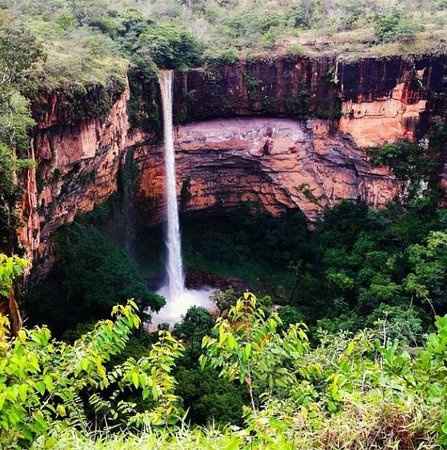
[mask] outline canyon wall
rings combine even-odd
[[[235,207],[242,202],[256,202],[271,214],[278,214],[290,208],[300,208],[310,220],[315,220],[323,208],[333,205],[343,199],[363,199],[373,206],[381,207],[398,194],[399,185],[386,169],[372,167],[365,155],[347,136],[331,128],[332,124],[319,118],[303,122],[282,118],[240,118],[236,119],[215,119],[177,127],[175,139],[177,152],[178,189],[182,211]],[[143,222],[159,221],[165,207],[163,195],[164,172],[163,167],[163,145],[140,146],[135,154],[140,175],[136,201],[140,206],[140,215]]]
[[[248,117],[253,116],[286,117],[302,120],[313,118],[338,121],[341,131],[350,133],[359,146],[368,147],[403,138],[412,138],[423,131],[427,121],[423,117],[432,110],[439,97],[445,91],[446,57],[421,58],[413,60],[398,57],[383,59],[364,59],[354,62],[343,62],[331,57],[317,58],[284,56],[280,58],[266,58],[226,65],[177,73],[175,87],[175,116],[179,124],[218,118]],[[140,78],[137,89],[132,89],[136,99],[150,111],[146,118],[148,123],[152,123],[155,129],[161,129],[155,122],[159,116],[156,104],[150,102],[157,90],[152,81]]]
[[[30,151],[30,157],[36,161],[35,167],[27,171],[24,181],[23,195],[18,210],[22,225],[18,228],[18,238],[28,257],[38,264],[51,264],[51,237],[54,231],[64,224],[72,222],[77,215],[90,211],[117,190],[117,176],[120,165],[129,141],[129,124],[127,110],[127,103],[129,99],[129,91],[126,87],[123,92],[118,96],[105,117],[90,117],[67,123],[67,117],[59,107],[61,100],[58,96],[50,98],[49,107],[36,128]],[[39,114],[43,110],[39,104]]]
[[[368,161],[365,148],[403,139],[414,139],[422,134],[434,116],[443,115],[447,104],[445,100],[446,57],[421,58],[412,61],[399,57],[387,59],[366,59],[348,63],[331,58],[310,58],[298,56],[283,56],[176,73],[174,110],[178,125],[176,135],[179,193],[184,211],[219,207],[230,207],[242,201],[258,201],[270,212],[276,214],[287,208],[301,208],[310,220],[315,219],[323,208],[346,198],[360,198],[377,207],[383,206],[399,192],[400,184],[386,168],[374,168]],[[33,109],[37,123],[30,155],[38,164],[23,177],[24,194],[18,209],[22,224],[18,231],[19,240],[27,255],[45,271],[45,264],[51,264],[51,237],[57,228],[99,205],[118,189],[117,175],[126,158],[132,157],[137,170],[136,203],[141,221],[151,223],[160,220],[163,203],[163,180],[159,93],[156,81],[138,72],[131,72],[129,86],[114,86],[108,90],[94,87],[82,97],[68,98],[61,92],[35,99]]]

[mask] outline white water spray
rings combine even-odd
[[[164,148],[165,170],[165,191],[167,206],[167,234],[166,238],[167,252],[167,262],[166,267],[168,287],[168,295],[169,301],[174,302],[182,296],[185,290],[181,248],[181,241],[178,209],[176,189],[175,153],[173,135],[173,72],[172,70],[162,70],[159,75],[159,79],[162,101],[164,129]]]
[[[167,227],[166,238],[167,254],[166,271],[167,277],[166,284],[157,292],[167,299],[167,304],[161,311],[152,318],[152,328],[161,323],[167,323],[172,325],[179,321],[191,306],[198,305],[211,310],[214,306],[209,297],[214,290],[210,289],[194,290],[186,290],[183,269],[179,217],[176,188],[175,153],[173,131],[173,86],[174,72],[170,70],[161,70],[159,76],[159,80],[161,92],[164,124],[164,147],[165,169],[165,192],[167,208]]]

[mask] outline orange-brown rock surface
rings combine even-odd
[[[272,214],[278,214],[288,208],[300,208],[309,219],[315,219],[322,209],[344,199],[362,199],[377,207],[382,206],[397,194],[398,185],[395,179],[383,168],[372,167],[362,150],[358,149],[348,137],[331,129],[330,123],[319,120],[310,120],[305,123],[287,119],[251,118],[214,120],[177,127],[176,134],[178,188],[183,210],[194,210],[219,207],[233,207],[244,201],[257,202]],[[141,173],[137,191],[138,199],[146,214],[146,221],[157,220],[163,209],[163,182],[164,178],[162,146],[142,146],[136,154]]]
[[[107,199],[117,188],[117,175],[121,160],[128,146],[129,126],[127,107],[129,91],[125,90],[113,106],[107,117],[103,119],[90,119],[82,121],[75,125],[63,126],[57,124],[50,118],[39,127],[34,138],[30,156],[36,161],[36,167],[29,170],[26,176],[26,183],[22,200],[19,206],[19,213],[22,225],[18,230],[19,241],[27,252],[27,256],[38,260],[48,252],[49,238],[56,229],[63,224],[72,222],[76,216],[93,210],[95,206]],[[45,128],[45,123],[51,126]]]
[[[344,132],[350,135],[358,147],[374,147],[404,139],[411,140],[416,139],[416,130],[421,114],[426,111],[427,99],[419,99],[414,102],[409,101],[407,97],[408,85],[400,82],[390,93],[387,97],[377,99],[373,101],[361,101],[357,102],[350,100],[343,102],[342,111],[339,127],[340,131]]]
[[[414,61],[402,58],[370,59],[344,63],[332,58],[313,58],[298,56],[286,56],[176,73],[174,107],[177,122],[176,135],[179,192],[183,210],[233,206],[242,201],[258,201],[273,214],[288,208],[301,208],[309,219],[314,219],[324,208],[344,199],[361,198],[378,208],[392,199],[399,190],[399,184],[385,168],[374,168],[368,161],[364,148],[402,139],[414,139],[420,135],[431,115],[447,113],[444,91],[447,68],[445,58],[423,57]],[[139,74],[131,74],[129,88],[115,89],[111,94],[103,93],[99,87],[89,90],[84,103],[79,97],[71,103],[61,92],[37,100],[32,104],[37,124],[29,156],[37,162],[22,178],[23,194],[18,209],[21,220],[18,237],[27,254],[38,264],[50,263],[51,237],[57,228],[98,205],[118,189],[117,177],[124,160],[130,156],[129,148],[135,148],[136,165],[138,169],[136,199],[142,221],[154,222],[160,219],[163,207],[163,176],[162,149],[155,135],[160,128],[158,94],[154,81]],[[96,99],[98,103],[112,106],[93,111]]]

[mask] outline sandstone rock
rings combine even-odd
[[[76,125],[67,125],[55,123],[55,117],[50,114],[36,131],[29,157],[36,161],[36,168],[29,169],[26,176],[24,193],[18,209],[22,225],[18,230],[18,237],[29,258],[35,262],[48,262],[51,235],[62,224],[72,222],[76,216],[90,211],[117,190],[117,172],[128,145],[127,141],[129,129],[127,110],[127,103],[130,91],[126,90],[113,106],[108,116],[104,120],[99,118],[82,121]],[[51,125],[45,129],[44,125]]]
[[[298,56],[284,56],[176,73],[174,107],[179,124],[176,134],[179,185],[178,190],[184,211],[235,205],[242,201],[258,201],[274,215],[288,208],[301,208],[311,221],[325,208],[343,199],[363,198],[371,205],[381,207],[393,198],[399,190],[399,184],[385,168],[374,168],[368,162],[363,148],[401,139],[415,139],[434,115],[447,116],[446,85],[447,57],[423,57],[411,61],[399,57],[384,59],[364,59],[353,62],[337,61],[335,57],[313,58]],[[130,147],[136,148],[135,157],[139,170],[137,196],[141,220],[152,223],[161,219],[163,207],[163,177],[162,150],[154,135],[160,124],[154,128],[145,122],[136,127],[128,106],[129,94],[151,120],[157,120],[160,107],[153,81],[133,76],[130,88],[106,90],[94,86],[88,89],[84,98],[67,96],[60,92],[41,97],[33,101],[34,116],[38,123],[29,156],[38,163],[21,178],[24,192],[18,207],[21,224],[17,236],[27,254],[44,273],[51,264],[51,236],[62,224],[72,222],[77,215],[90,211],[118,189],[117,175]],[[97,104],[113,104],[112,109],[94,108]],[[446,186],[445,174],[441,174],[441,185]]]
[[[405,93],[408,87],[405,83],[399,83],[391,92],[389,97],[369,102],[354,102],[350,100],[343,102],[342,111],[342,115],[339,126],[340,130],[351,135],[355,142],[360,147],[369,147],[378,146],[402,139],[413,140],[416,138],[416,128],[419,123],[420,115],[426,111],[427,100],[421,99],[414,103],[408,103]]]
[[[386,170],[373,167],[368,163],[365,153],[339,132],[332,132],[328,123],[316,120],[300,122],[289,119],[246,118],[207,121],[178,127],[176,131],[177,167],[178,192],[186,194],[187,199],[182,199],[183,211],[222,207],[233,207],[244,201],[259,202],[269,213],[278,214],[289,208],[300,208],[310,220],[314,220],[325,207],[331,206],[343,199],[362,199],[377,207],[383,206],[398,193],[398,183]],[[165,206],[163,196],[163,151],[161,146],[142,146],[136,154],[140,175],[137,196],[143,215],[141,220],[149,222],[160,220]],[[272,151],[266,155],[263,150],[268,141]],[[272,129],[272,137],[267,136]]]

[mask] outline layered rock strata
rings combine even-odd
[[[446,92],[447,69],[446,57],[367,59],[348,63],[332,58],[310,58],[298,56],[283,56],[177,73],[175,83],[175,114],[179,125],[177,131],[179,193],[184,211],[218,207],[230,207],[242,201],[259,201],[271,213],[278,213],[287,208],[301,208],[309,219],[314,219],[325,207],[347,198],[362,198],[378,208],[393,198],[399,189],[399,184],[385,168],[374,168],[368,162],[364,148],[404,139],[414,139],[422,135],[429,122],[436,116],[445,117],[447,109]],[[70,102],[61,92],[34,101],[33,108],[37,125],[30,154],[37,164],[22,177],[23,196],[18,209],[22,224],[18,231],[19,240],[27,255],[38,264],[51,261],[51,237],[56,229],[104,201],[118,188],[117,176],[130,148],[134,148],[137,176],[136,199],[141,211],[140,218],[149,222],[160,220],[163,203],[162,148],[157,142],[157,132],[160,128],[158,89],[154,81],[134,72],[130,77],[130,86],[116,88],[110,96],[97,87],[88,91],[84,103],[80,97]],[[91,105],[99,105],[96,112]]]
[[[302,122],[289,119],[249,118],[203,121],[178,127],[176,133],[178,188],[183,211],[219,208],[231,208],[243,202],[256,202],[271,214],[277,214],[291,208],[300,208],[310,220],[314,220],[323,209],[333,205],[343,199],[362,199],[376,207],[383,206],[398,193],[398,184],[386,169],[373,167],[368,161],[365,153],[356,146],[349,137],[331,128],[330,122],[315,119]],[[144,222],[159,221],[164,209],[163,184],[163,146],[142,146],[136,153],[140,176],[137,191],[137,198]]]

